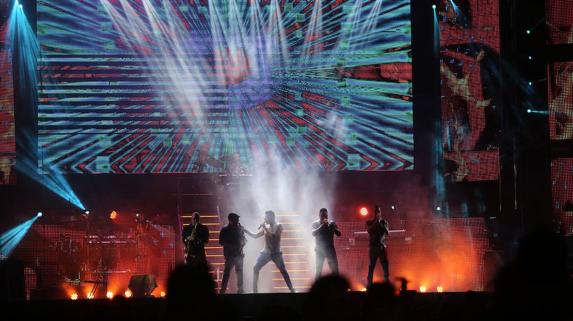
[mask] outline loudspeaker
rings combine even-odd
[[[145,275],[135,275],[131,276],[128,287],[132,293],[134,297],[141,297],[150,296],[153,291],[157,286],[156,280],[154,275],[147,274]]]
[[[0,301],[12,301],[25,300],[26,298],[24,270],[24,263],[20,261],[6,260],[0,262]]]

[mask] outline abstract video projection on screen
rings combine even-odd
[[[195,1],[139,0],[57,1],[39,0],[38,5],[38,32],[41,48],[38,120],[41,165],[46,169],[76,173],[225,173],[248,174],[269,163],[305,170],[346,171],[397,171],[414,169],[413,140],[410,0],[340,1],[283,1],[271,0]]]

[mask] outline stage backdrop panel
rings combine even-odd
[[[216,173],[249,174],[262,166],[272,165],[332,171],[398,171],[414,169],[413,140],[410,0],[339,1],[250,1],[130,0],[122,1],[38,0],[38,35],[41,45],[38,125],[41,163],[44,169],[77,173]]]
[[[437,14],[440,33],[440,54],[443,144],[445,164],[445,173],[447,180],[453,182],[497,180],[499,176],[499,145],[497,136],[499,125],[496,102],[499,99],[495,74],[495,69],[499,64],[500,41],[499,18],[499,1],[487,0],[441,0],[437,8]]]
[[[8,41],[9,17],[12,7],[13,1],[4,0],[0,0],[0,184],[14,183],[15,179],[14,169],[16,157],[15,127],[14,108],[14,94],[12,64],[12,55],[9,51]]]

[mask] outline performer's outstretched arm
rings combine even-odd
[[[262,236],[264,235],[264,231],[262,230],[257,233],[253,233],[249,231],[246,229],[244,229],[244,232],[251,237],[256,239],[257,238],[263,237]]]

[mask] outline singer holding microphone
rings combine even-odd
[[[315,243],[316,265],[316,272],[315,279],[319,278],[321,274],[325,259],[327,260],[331,273],[338,274],[338,264],[336,252],[334,245],[334,235],[340,237],[341,233],[335,222],[328,220],[328,212],[326,208],[321,208],[319,212],[319,220],[314,222],[312,225],[312,234],[316,239]]]
[[[265,247],[261,252],[254,267],[253,286],[253,292],[258,294],[258,279],[260,270],[269,262],[272,260],[282,275],[289,290],[293,293],[295,292],[285,265],[280,246],[282,227],[276,220],[274,212],[269,210],[265,212],[264,222],[259,225],[259,232],[255,234],[245,230],[245,233],[254,238],[265,237]]]

